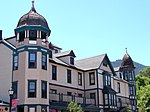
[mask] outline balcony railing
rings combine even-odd
[[[117,106],[119,109],[127,107],[125,108],[131,108],[130,101],[128,98],[118,97],[117,100]]]
[[[63,104],[67,103],[66,104],[71,101],[74,101],[78,103],[78,104],[85,105],[85,106],[88,105],[96,105],[96,101],[97,100],[88,98],[75,96],[70,96],[63,94],[54,94],[50,93],[50,103],[65,103]]]

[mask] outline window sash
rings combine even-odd
[[[70,57],[70,64],[74,65],[74,58],[72,57]]]
[[[72,96],[72,92],[67,92],[67,96]]]
[[[29,52],[29,68],[36,68],[36,64],[37,58],[36,60],[37,56],[36,58],[36,52]]]
[[[67,70],[67,83],[71,83],[72,82],[71,77],[71,70]]]
[[[52,65],[52,80],[57,80],[57,66]]]
[[[46,54],[42,54],[42,69],[48,70],[47,69],[47,55]]]
[[[45,81],[41,81],[41,93],[42,97],[41,95],[42,98],[47,98],[47,82]]]
[[[120,93],[120,83],[119,82],[117,83],[118,93]]]
[[[95,83],[95,74],[96,73],[93,72],[89,73],[89,75],[90,85],[94,85]]]
[[[78,73],[78,85],[82,85],[82,73]]]
[[[36,97],[36,81],[34,80],[29,80],[28,83],[28,96],[29,98]]]
[[[104,85],[107,86],[111,86],[111,78],[108,74],[104,74]]]

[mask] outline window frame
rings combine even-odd
[[[19,34],[19,40],[17,41],[22,42],[23,42],[25,38],[25,31],[21,31]]]
[[[72,81],[72,77],[71,70],[67,69],[67,83],[70,83],[71,85]]]
[[[117,82],[117,85],[118,93],[121,93],[120,88],[120,82]]]
[[[111,87],[111,78],[110,74],[105,73],[103,74],[104,78],[104,83],[103,81],[104,86],[108,86]]]
[[[50,93],[53,94],[57,94],[57,90],[53,89],[50,89]]]
[[[32,69],[36,69],[37,67],[37,52],[29,52],[29,58],[28,56],[29,59],[28,64],[28,68]],[[31,60],[31,54],[34,54],[35,55],[34,59],[35,57],[35,60]],[[35,64],[31,66],[31,63],[33,63]]]
[[[29,30],[29,40],[36,40],[37,38],[37,30]],[[33,36],[33,34],[34,34],[34,35]]]
[[[90,99],[96,99],[96,93],[90,93]]]
[[[117,98],[115,94],[113,94],[109,93],[108,96],[108,104],[112,106],[117,106],[117,100],[116,102]]]
[[[37,92],[37,81],[35,80],[28,80],[28,98],[36,98]],[[31,87],[30,83],[34,83],[35,85],[34,84],[34,89],[30,89],[31,88],[30,85]],[[34,94],[32,97],[30,90],[31,92],[33,90],[34,92],[31,93]]]
[[[82,86],[82,73],[78,72],[78,85]]]
[[[70,64],[73,65],[74,65],[74,57],[70,56]]]
[[[46,53],[42,53],[42,57],[41,61],[42,59],[42,63],[41,66],[42,64],[42,69],[47,70],[47,54]]]
[[[78,97],[82,98],[83,96],[83,94],[79,93],[78,92]]]
[[[57,66],[53,65],[52,66],[52,80],[57,80]]]
[[[72,96],[72,92],[67,92],[67,96]]]
[[[41,98],[45,98],[46,100],[47,96],[47,81],[41,81]],[[45,84],[45,88],[43,88],[43,84]]]
[[[95,72],[90,72],[89,75],[89,81],[90,85],[95,85]]]

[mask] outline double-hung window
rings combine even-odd
[[[78,73],[78,85],[82,86],[82,73]]]
[[[114,94],[109,94],[111,93],[108,94],[109,100],[109,105],[116,106],[117,105],[116,102],[117,104],[116,99],[116,95]]]
[[[72,80],[71,71],[72,70],[68,70],[67,68],[67,83],[72,83],[72,82],[71,78]]]
[[[42,69],[47,70],[47,55],[42,53]]]
[[[36,80],[28,80],[28,97],[31,98],[35,98],[36,96]]]
[[[120,93],[120,83],[119,82],[117,83],[118,93]]]
[[[89,79],[90,85],[95,85],[95,74],[96,73],[92,72],[90,73],[89,74]]]
[[[111,86],[111,78],[109,74],[104,74],[104,85],[107,86]]]
[[[74,58],[72,57],[70,57],[70,64],[74,65]]]
[[[36,57],[37,59],[36,52],[29,52],[29,68],[36,68],[37,66],[37,62],[35,61],[37,61]]]
[[[43,98],[47,98],[47,82],[45,81],[41,81],[41,97]]]
[[[52,80],[57,80],[57,66],[52,65]]]

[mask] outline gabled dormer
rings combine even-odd
[[[54,58],[55,57],[60,60],[64,62],[65,63],[70,64],[68,65],[73,65],[74,67],[74,58],[76,57],[73,51],[74,50],[69,50],[71,51],[67,51],[59,53],[54,54]]]

